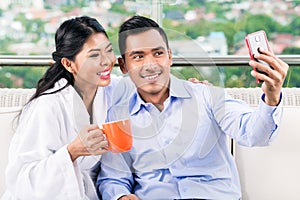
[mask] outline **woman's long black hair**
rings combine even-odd
[[[42,78],[38,82],[36,87],[36,91],[34,94],[28,102],[28,103],[42,95],[51,94],[49,93],[45,93],[46,90],[53,88],[55,83],[62,78],[66,79],[68,83],[62,88],[50,93],[55,93],[61,90],[70,85],[74,85],[74,78],[73,74],[66,70],[64,66],[61,63],[61,59],[65,57],[66,58],[72,61],[74,61],[77,54],[81,51],[83,46],[90,36],[94,33],[104,33],[108,37],[104,29],[100,23],[94,18],[83,16],[70,19],[63,22],[57,30],[55,36],[55,44],[56,50],[52,53],[52,57],[55,62],[45,73]]]

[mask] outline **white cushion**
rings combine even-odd
[[[0,196],[4,193],[5,187],[5,169],[7,164],[8,156],[8,151],[10,142],[13,135],[13,122],[17,121],[15,120],[14,120],[18,114],[20,109],[19,107],[13,107],[9,108],[0,108],[0,151],[1,155],[0,170]]]

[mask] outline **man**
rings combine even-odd
[[[282,114],[281,89],[289,66],[271,53],[261,50],[261,54],[254,56],[270,64],[272,69],[254,61],[249,61],[250,65],[264,71],[267,75],[254,72],[250,73],[255,77],[264,81],[262,87],[264,94],[257,109],[252,111],[244,102],[233,99],[225,93],[224,89],[202,84],[194,84],[187,81],[180,80],[169,74],[172,63],[172,54],[165,32],[153,20],[139,16],[134,16],[121,25],[119,33],[119,45],[122,56],[119,60],[120,67],[123,73],[128,73],[137,90],[128,99],[116,98],[115,103],[109,113],[110,120],[115,120],[129,116],[132,122],[133,146],[130,151],[118,154],[108,153],[102,157],[101,171],[98,177],[97,186],[104,199],[118,199],[122,200],[131,199],[207,199],[236,200],[241,198],[241,191],[237,169],[227,146],[227,136],[236,140],[239,144],[247,146],[261,146],[268,145],[276,135]],[[124,91],[125,87],[119,90]]]

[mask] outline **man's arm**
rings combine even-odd
[[[97,179],[96,186],[101,195],[103,200],[111,200],[115,199],[116,200],[120,198],[130,194],[132,190],[132,186],[134,181],[130,167],[125,159],[121,153],[114,153],[108,152],[102,156],[101,161],[101,169]]]
[[[211,103],[208,103],[212,113],[216,121],[224,133],[225,133],[235,140],[235,141],[244,146],[265,146],[269,144],[273,139],[279,129],[280,122],[282,117],[282,102],[279,103],[278,106],[270,106],[263,102],[262,98],[259,104],[256,109],[252,108],[243,101],[235,99],[228,95],[224,89],[216,87],[207,87],[211,90],[204,94],[211,94]]]

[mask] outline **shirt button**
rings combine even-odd
[[[170,144],[171,140],[167,139],[169,140],[165,140],[164,143],[165,144],[167,145]]]

